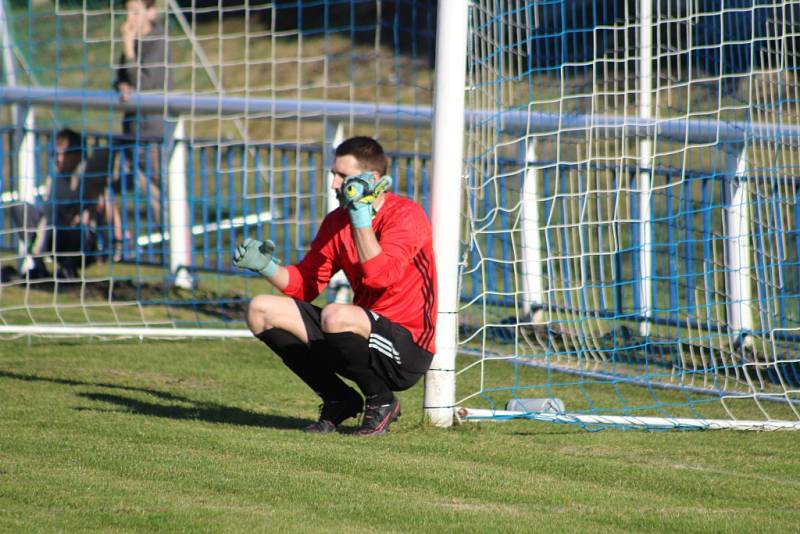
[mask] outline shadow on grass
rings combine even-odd
[[[245,426],[268,427],[282,429],[299,429],[312,421],[297,418],[264,414],[212,403],[188,401],[192,406],[167,406],[122,396],[99,393],[79,393],[78,396],[94,401],[114,404],[136,414],[182,420],[196,420],[215,423],[220,423]]]
[[[86,386],[99,387],[113,389],[119,389],[144,393],[166,400],[191,403],[191,399],[177,395],[148,388],[144,388],[110,383],[94,382],[89,382],[70,379],[41,376],[29,374],[22,374],[5,371],[0,371],[0,378],[9,378],[23,381],[38,382],[45,382],[64,385],[75,386]]]
[[[169,406],[144,401],[124,396],[100,393],[78,393],[77,396],[94,401],[115,404],[130,413],[181,420],[194,420],[245,426],[266,427],[281,429],[299,429],[313,421],[310,420],[259,413],[213,403],[195,401],[186,397],[148,388],[134,387],[108,383],[90,382],[0,371],[0,377],[35,382],[46,382],[63,385],[96,387],[123,390],[148,394],[167,401],[184,403],[190,406]],[[107,410],[88,408],[77,408],[82,411],[95,411],[102,412]]]

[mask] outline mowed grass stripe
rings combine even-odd
[[[25,340],[0,341],[0,445],[0,529],[7,531],[100,530],[409,532],[423,529],[435,531],[652,530],[793,531],[800,522],[800,457],[797,433],[585,431],[573,427],[526,422],[470,424],[448,430],[429,428],[421,420],[422,386],[400,394],[404,414],[387,437],[363,440],[350,435],[308,436],[298,430],[316,416],[316,399],[264,347],[257,342],[227,341],[83,343],[35,339],[30,347]],[[487,372],[507,373],[502,367],[487,366]]]

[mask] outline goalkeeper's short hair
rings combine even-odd
[[[364,171],[377,171],[381,176],[385,175],[388,167],[388,159],[381,145],[374,138],[363,136],[357,136],[346,140],[337,146],[335,153],[336,157],[351,155],[358,161]]]

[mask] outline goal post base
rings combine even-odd
[[[458,421],[502,421],[514,419],[526,419],[544,422],[572,424],[581,424],[591,426],[637,428],[645,430],[670,430],[674,429],[697,430],[719,430],[723,429],[768,431],[779,430],[800,430],[800,421],[769,421],[671,418],[640,416],[593,415],[574,413],[561,413],[527,412],[456,407],[454,413]]]

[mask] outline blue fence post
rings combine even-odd
[[[209,178],[207,157],[209,153],[205,147],[201,147],[199,151],[199,160],[202,197],[202,223],[204,227],[208,225],[209,221]],[[209,232],[203,232],[202,237],[202,244],[203,266],[207,268],[211,267],[210,253]]]
[[[260,219],[263,210],[262,189],[261,154],[262,146],[256,146],[254,149],[254,184],[255,210],[259,218],[256,229],[256,239],[260,240],[264,240],[263,226]],[[249,232],[245,230],[245,237],[249,237]],[[270,213],[270,218],[273,216]]]
[[[678,284],[679,278],[675,260],[678,252],[678,246],[676,242],[675,229],[675,217],[673,204],[674,200],[674,191],[671,183],[666,188],[666,198],[667,210],[666,214],[667,234],[667,269],[669,289],[669,315],[670,319],[677,321],[678,317],[679,298],[678,291]],[[669,175],[666,180],[670,180]]]
[[[703,244],[703,272],[705,288],[705,302],[706,324],[711,325],[713,320],[712,307],[715,301],[713,286],[713,264],[710,263],[712,259],[711,240],[712,236],[711,229],[711,215],[714,202],[712,197],[714,178],[707,175],[702,177],[701,185],[702,197],[702,235],[701,240]]]
[[[215,215],[217,222],[222,220],[222,155],[218,147],[212,153],[214,160],[214,197]],[[216,233],[215,247],[216,261],[216,266],[217,270],[223,270],[223,233],[220,227]]]
[[[235,165],[235,155],[234,146],[228,146],[226,149],[226,164],[227,168],[224,174],[227,181],[228,191],[228,220],[232,222],[236,209],[236,193],[235,184],[236,180]],[[229,224],[227,250],[228,248],[228,257],[232,259],[236,244],[235,228],[233,224]],[[220,228],[220,238],[224,237]]]

